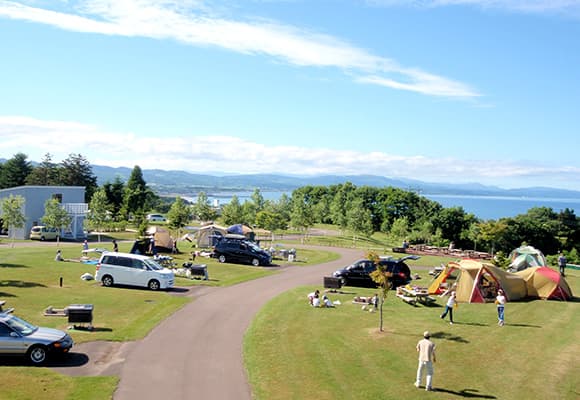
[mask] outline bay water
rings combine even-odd
[[[514,217],[520,214],[525,214],[530,208],[537,207],[548,207],[553,209],[557,213],[567,208],[575,211],[577,216],[580,211],[580,199],[569,198],[565,199],[555,198],[508,197],[498,196],[453,195],[433,195],[425,194],[424,197],[439,203],[444,207],[461,207],[468,213],[473,214],[480,219],[487,220],[491,219],[496,220],[503,217]],[[206,193],[211,204],[215,206],[221,205],[229,203],[235,194],[242,205],[247,200],[251,200],[252,191],[241,191],[231,192],[225,191],[223,192],[212,192]],[[260,192],[264,199],[276,201],[285,193],[289,198],[292,192],[274,191],[262,191]],[[195,195],[190,197],[184,197],[185,199],[195,202],[198,197]]]

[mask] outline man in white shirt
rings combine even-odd
[[[421,383],[424,369],[426,371],[426,380],[425,391],[433,391],[432,383],[433,373],[433,363],[436,362],[435,345],[430,339],[430,331],[425,331],[423,336],[425,337],[417,343],[416,349],[419,354],[416,380],[415,385],[418,389]]]

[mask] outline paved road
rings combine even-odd
[[[341,256],[340,260],[314,266],[303,267],[297,266],[283,267],[278,274],[224,288],[194,287],[191,292],[195,299],[154,328],[146,338],[137,342],[123,344],[104,342],[83,343],[75,348],[76,366],[52,366],[55,370],[71,375],[120,375],[120,382],[114,396],[114,400],[155,399],[189,400],[194,399],[229,400],[251,400],[251,394],[242,360],[242,346],[244,334],[255,315],[265,303],[280,293],[300,285],[322,285],[322,277],[361,257],[361,250],[335,248]]]

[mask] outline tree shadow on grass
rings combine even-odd
[[[448,332],[435,332],[431,334],[431,337],[434,338],[452,341],[460,343],[469,343],[469,341],[457,335],[454,335]]]
[[[0,281],[0,287],[10,287],[27,288],[42,287],[46,287],[46,285],[41,284],[34,282],[28,282],[17,280],[4,280]]]
[[[10,293],[0,292],[0,298],[9,298],[7,297],[13,298],[18,296],[15,295]]]
[[[466,398],[470,398],[491,399],[497,399],[497,397],[492,395],[480,394],[478,390],[474,389],[464,389],[460,391],[453,391],[448,389],[438,388],[434,391],[439,392],[446,393]]]
[[[0,264],[0,268],[29,268],[28,266],[19,264],[1,263],[3,264]]]

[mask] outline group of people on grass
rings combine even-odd
[[[327,295],[325,294],[320,297],[320,294],[319,290],[315,290],[315,291],[308,294],[308,296],[309,304],[313,307],[324,307],[333,308],[334,306],[333,302],[329,299]]]

